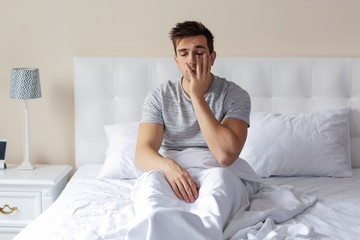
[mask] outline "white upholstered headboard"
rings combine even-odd
[[[252,100],[252,111],[260,111],[284,113],[296,112],[307,112],[341,106],[351,106],[350,116],[351,150],[353,167],[360,167],[360,58],[313,58],[301,57],[297,58],[283,57],[218,57],[212,69],[213,73],[235,82],[249,92]],[[173,78],[181,76],[172,57],[78,57],[74,58],[75,120],[76,166],[88,163],[102,163],[105,158],[105,151],[107,143],[104,130],[104,125],[118,122],[139,121],[141,113],[141,107],[148,92],[161,83]]]

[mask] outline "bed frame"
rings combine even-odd
[[[260,111],[286,113],[308,112],[342,106],[351,106],[350,121],[352,166],[360,168],[360,58],[315,58],[299,57],[295,58],[285,57],[218,57],[212,69],[213,73],[235,82],[248,91],[252,100],[252,111]],[[168,80],[182,76],[172,57],[77,57],[74,59],[75,120],[76,165],[78,167],[86,163],[100,163],[104,162],[107,143],[104,131],[104,125],[118,122],[139,121],[141,114],[141,107],[147,93],[160,84]]]

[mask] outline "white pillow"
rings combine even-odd
[[[348,177],[352,176],[351,167],[350,140],[348,118],[349,108],[344,107],[333,109],[309,113],[293,114],[281,114],[258,112],[251,115],[250,124],[248,131],[248,136],[240,157],[247,161],[261,177],[268,177],[273,175],[284,176],[321,176]]]
[[[111,125],[105,125],[105,130],[108,142],[108,147],[106,151],[106,158],[103,166],[98,176],[100,178],[109,178],[118,179],[133,178],[137,178],[144,172],[135,165],[135,153],[136,143],[138,134],[139,122],[126,122],[124,123],[119,123]]]

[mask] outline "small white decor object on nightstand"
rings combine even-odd
[[[71,166],[65,165],[36,165],[36,168],[32,171],[20,171],[16,165],[8,165],[7,169],[0,171],[0,239],[12,239],[18,232],[50,206],[58,197],[64,188],[68,180],[68,175],[72,168]]]

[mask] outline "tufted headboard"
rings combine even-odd
[[[294,58],[286,57],[218,57],[212,69],[214,74],[235,82],[249,92],[252,100],[252,111],[260,111],[284,113],[308,112],[342,106],[351,106],[350,116],[351,150],[353,167],[360,167],[360,58],[318,58],[298,57]],[[147,93],[160,84],[168,80],[182,76],[172,57],[78,57],[74,58],[75,120],[76,166],[88,163],[102,163],[105,158],[105,151],[107,144],[103,125],[119,122],[140,121],[141,107]]]

